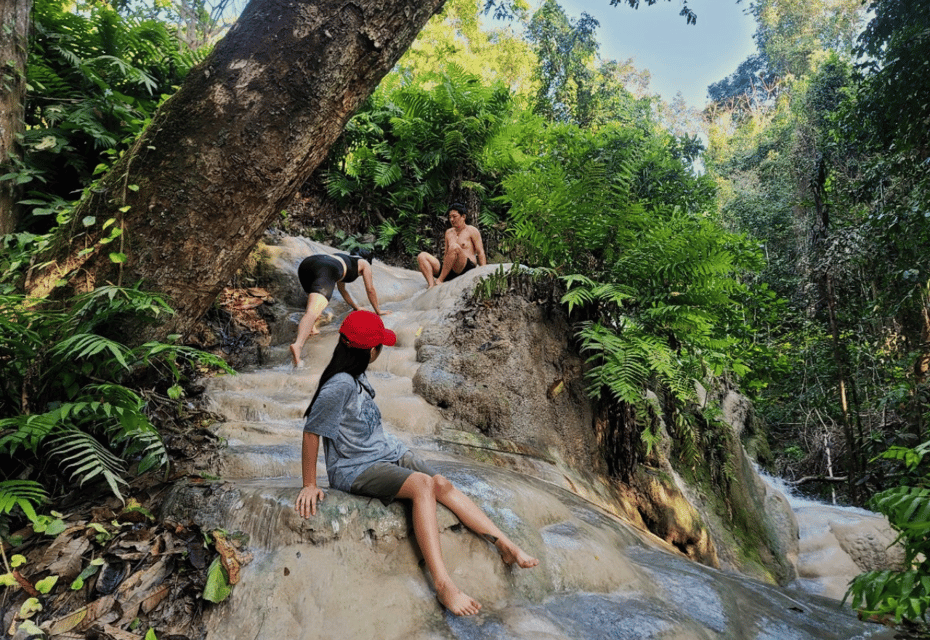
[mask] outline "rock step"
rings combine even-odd
[[[271,395],[260,396],[244,391],[224,391],[210,393],[207,405],[209,410],[220,415],[228,421],[249,422],[257,423],[300,419],[309,403],[310,397],[304,394],[282,392]]]
[[[272,421],[229,421],[216,424],[212,429],[214,434],[226,441],[228,445],[251,445],[258,446],[262,445],[275,446],[283,444],[293,445],[299,443],[303,426],[303,420]]]

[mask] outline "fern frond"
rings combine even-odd
[[[125,472],[124,463],[91,435],[76,429],[60,429],[49,441],[51,455],[59,459],[62,469],[76,479],[79,485],[83,486],[86,482],[96,479],[103,479],[117,498],[124,501],[118,486],[129,484],[121,477]]]
[[[116,342],[95,334],[79,333],[64,339],[52,348],[50,352],[57,357],[79,359],[89,358],[101,354],[108,355],[124,369],[129,369],[127,358],[131,353],[130,349]]]
[[[9,514],[17,505],[29,519],[34,523],[37,519],[35,507],[47,501],[48,496],[44,488],[38,482],[26,480],[2,480],[0,484],[0,515]]]
[[[0,452],[9,455],[16,455],[22,448],[35,453],[43,441],[55,430],[60,420],[60,409],[41,414],[20,415],[0,420]]]

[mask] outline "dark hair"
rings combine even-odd
[[[369,248],[361,247],[357,247],[351,250],[350,256],[357,256],[364,259],[370,263],[373,262],[373,250]]]
[[[315,393],[303,416],[308,416],[324,385],[334,376],[340,373],[349,373],[355,380],[367,369],[371,358],[371,349],[354,348],[344,344],[341,336],[335,347],[331,359],[321,376]]]
[[[447,215],[450,211],[454,210],[458,211],[462,216],[467,218],[468,214],[467,208],[464,204],[457,202],[453,202],[455,203],[450,204],[447,210]]]

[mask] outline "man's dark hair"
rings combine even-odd
[[[449,205],[447,211],[447,215],[450,211],[454,210],[458,211],[463,217],[468,217],[468,213],[466,205],[461,203],[455,202]]]
[[[370,362],[371,350],[351,347],[343,343],[341,337],[337,343],[330,361],[322,374],[315,393],[303,416],[308,416],[322,388],[329,379],[339,373],[348,373],[357,379],[367,368]]]

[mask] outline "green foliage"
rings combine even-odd
[[[35,511],[35,505],[44,503],[47,499],[47,495],[41,484],[35,481],[25,480],[2,480],[0,484],[0,537],[5,539],[9,534],[6,525],[8,521],[6,517],[17,507],[31,521],[35,522],[38,516]]]
[[[453,61],[467,73],[480,77],[486,86],[499,81],[520,93],[528,90],[536,60],[528,44],[520,35],[520,26],[514,22],[524,22],[525,11],[521,8],[519,16],[513,21],[499,26],[482,19],[480,13],[484,0],[448,0],[438,14],[432,18],[378,89],[389,93],[437,69],[437,61]]]
[[[22,480],[22,474],[33,473],[45,486],[52,486],[59,470],[79,485],[101,481],[119,498],[131,462],[137,474],[166,465],[169,457],[159,434],[148,416],[146,398],[131,388],[135,380],[153,373],[168,387],[186,379],[185,371],[195,362],[229,369],[219,358],[181,345],[152,342],[130,347],[107,337],[118,333],[130,322],[156,320],[172,311],[160,297],[132,288],[105,286],[75,298],[64,311],[35,306],[21,295],[0,295],[0,459],[4,460],[0,488],[0,521],[9,516],[14,505],[35,522],[34,508],[46,495],[35,482]]]
[[[207,578],[203,593],[203,598],[209,602],[220,603],[231,595],[232,591],[232,586],[229,581],[229,577],[218,556],[213,561],[208,569]]]
[[[447,202],[469,191],[482,191],[491,181],[479,164],[485,148],[513,108],[510,92],[501,84],[488,86],[452,63],[442,73],[430,74],[387,95],[376,94],[348,124],[323,173],[328,194],[341,208],[360,211],[380,222],[378,244],[382,247],[394,242],[412,256],[424,249],[437,250],[426,245],[435,233],[422,234],[440,221]]]
[[[528,25],[527,37],[534,47],[538,58],[536,78],[539,86],[534,105],[535,112],[554,122],[574,122],[583,126],[592,121],[592,72],[589,66],[597,55],[599,47],[596,37],[597,20],[584,12],[577,21],[569,19],[559,5],[553,0],[546,0],[534,14]]]
[[[596,398],[605,390],[619,400],[634,404],[649,383],[658,382],[684,402],[694,396],[693,380],[710,373],[747,373],[738,342],[730,337],[731,324],[742,322],[739,296],[747,295],[739,274],[759,267],[758,253],[742,238],[726,232],[704,214],[711,201],[712,188],[671,153],[672,138],[619,127],[606,128],[593,135],[570,125],[548,126],[541,145],[547,152],[503,179],[503,202],[509,205],[511,250],[521,261],[551,269],[564,279],[569,288],[562,301],[585,318],[578,335],[593,367],[588,374],[589,390]]]
[[[891,617],[897,624],[903,621],[927,623],[926,613],[930,605],[930,491],[928,469],[923,460],[930,449],[930,440],[913,448],[893,447],[883,454],[882,458],[896,461],[905,468],[905,474],[912,482],[877,493],[869,502],[870,506],[886,516],[890,524],[898,533],[897,541],[903,545],[905,554],[903,571],[874,571],[861,574],[853,579],[845,596],[862,616]]]
[[[60,199],[67,199],[90,182],[99,164],[108,162],[110,155],[123,149],[142,129],[164,95],[172,93],[191,67],[204,57],[202,52],[193,52],[180,42],[166,25],[158,21],[123,17],[104,4],[92,3],[79,12],[62,0],[36,0],[33,13],[33,33],[28,64],[29,83],[25,108],[26,129],[22,142],[24,154],[0,179],[13,181],[29,194],[25,201],[28,213],[24,223],[31,230],[45,230],[52,226],[47,217],[56,212]]]
[[[872,1],[865,16],[859,2],[804,3],[767,0],[752,7],[760,21],[757,36],[771,69],[782,75],[773,100],[745,103],[741,109],[715,111],[716,124],[705,164],[721,186],[721,209],[728,223],[762,241],[768,261],[759,279],[785,300],[778,320],[763,320],[764,333],[756,337],[778,353],[787,373],[768,389],[758,405],[787,444],[812,443],[808,451],[790,457],[799,475],[812,475],[830,472],[851,474],[867,494],[886,486],[885,466],[867,467],[864,462],[891,443],[910,445],[926,437],[927,384],[922,371],[926,357],[926,315],[930,300],[930,256],[925,248],[930,242],[930,166],[927,162],[927,63],[922,56],[928,33],[928,16],[921,3]],[[866,16],[871,21],[857,42],[858,65],[850,56],[857,26]],[[806,425],[800,438],[794,425]],[[768,314],[767,306],[752,309]]]
[[[874,0],[868,5],[873,17],[859,39],[857,51],[863,76],[857,111],[862,132],[887,148],[893,142],[897,151],[913,149],[919,153],[917,160],[926,158],[926,142],[930,125],[930,105],[928,101],[930,62],[924,54],[930,46],[930,17],[925,3],[920,0]]]

